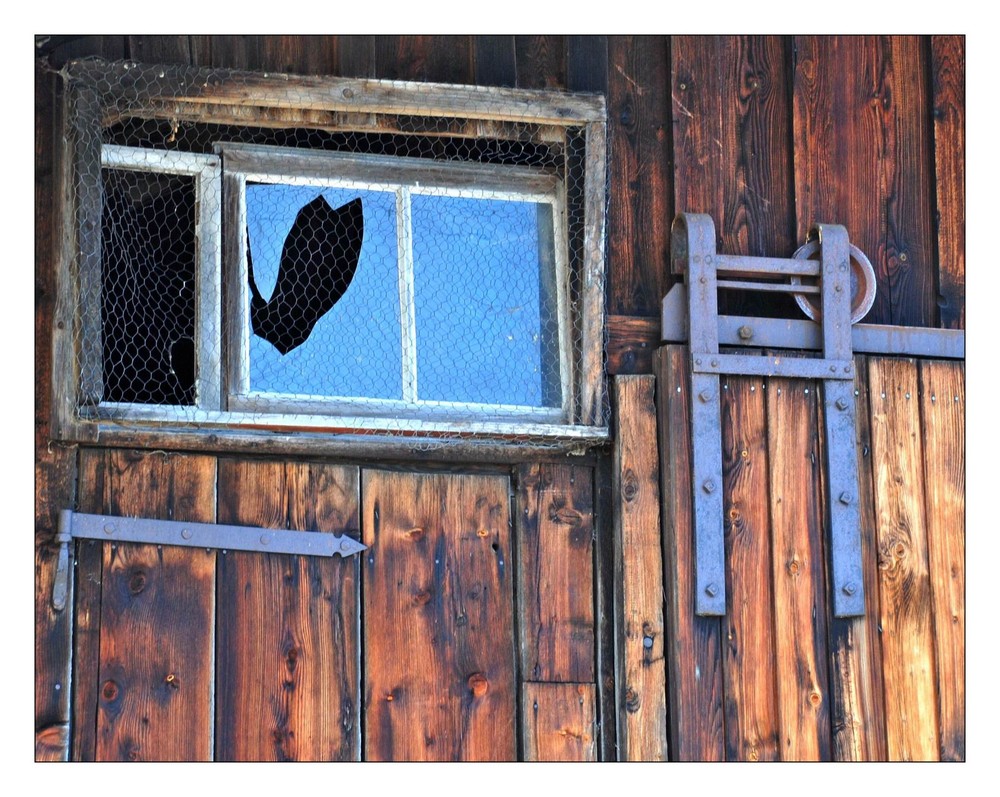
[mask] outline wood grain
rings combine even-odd
[[[642,374],[652,373],[652,354],[660,344],[661,321],[660,316],[652,317],[609,315],[607,319],[606,370],[609,375]]]
[[[357,760],[360,754],[359,709],[358,559],[227,552],[219,563],[217,759],[224,760],[263,761],[302,761]],[[359,536],[358,472],[357,467],[224,459],[219,464],[219,522]]]
[[[925,326],[938,324],[934,280],[935,263],[932,219],[933,179],[927,84],[929,71],[922,40],[913,36],[812,36],[796,37],[794,46],[795,178],[798,236],[801,241],[815,222],[844,224],[853,242],[869,257],[875,270],[878,290],[874,307],[864,320],[870,323]]]
[[[866,605],[865,616],[860,618],[830,618],[830,710],[832,725],[832,755],[836,761],[883,761],[887,758],[878,591],[879,581],[875,502],[872,466],[867,357],[855,357],[855,417],[858,460],[858,496],[861,531],[862,570]]]
[[[723,637],[727,760],[778,761],[778,702],[775,636],[770,523],[768,509],[769,483],[764,381],[758,378],[724,377],[721,403],[726,563],[726,616],[721,620]]]
[[[398,473],[365,469],[362,476],[364,542],[371,549],[364,554],[365,760],[402,761],[513,760],[516,756],[515,716],[516,712],[509,480],[502,476]]]
[[[784,39],[776,36],[677,36],[671,42],[672,72],[670,86],[673,106],[674,142],[674,206],[677,212],[695,212],[711,214],[716,226],[718,251],[729,254],[789,256],[795,248],[790,135],[792,116],[790,109]],[[790,297],[742,293],[720,295],[720,313],[799,316]]]
[[[203,550],[166,546],[103,543],[96,749],[96,760],[194,761],[212,758],[215,554]],[[100,501],[106,514],[214,523],[216,462],[213,457],[114,450],[104,454]],[[81,493],[90,486],[81,484]]]
[[[548,464],[521,465],[517,470],[518,578],[521,676],[530,681],[589,682],[594,680],[594,540],[592,470],[588,468]]]
[[[965,394],[964,365],[960,363],[924,361],[920,363],[920,400],[928,550],[933,609],[933,632],[936,654],[936,667],[941,760],[964,761],[965,757],[965,508]]]
[[[670,105],[663,89],[669,82],[669,57],[666,38],[659,36],[610,36],[608,42],[609,168],[611,185],[628,188],[611,192],[608,210],[608,262],[612,270],[608,276],[608,313],[641,316],[657,316],[661,299],[668,286],[668,240],[673,207],[669,168]]]
[[[876,503],[880,580],[879,596],[886,709],[887,750],[890,761],[938,760],[939,744],[935,671],[932,585],[928,567],[928,552],[923,475],[923,442],[920,424],[917,369],[913,360],[869,358],[873,467]]]
[[[608,90],[608,37],[603,35],[576,35],[566,37],[566,72],[567,88],[572,91],[601,93],[606,94]]]
[[[525,683],[522,689],[521,704],[522,728],[522,743],[525,761],[554,762],[597,761],[597,724],[595,686],[591,683]]]
[[[825,561],[821,469],[815,383],[804,380],[769,379],[767,389],[767,425],[770,478],[770,503],[773,543],[776,667],[780,755],[786,761],[828,760],[831,756],[828,679],[827,628],[827,590],[824,577]]]
[[[177,64],[188,65],[192,63],[192,57],[190,37],[182,35],[131,35],[127,37],[128,58],[137,62],[153,64]],[[243,37],[232,37],[238,39]]]
[[[931,36],[931,59],[933,98],[933,123],[936,188],[938,303],[941,326],[945,328],[965,328],[965,36]]]
[[[474,82],[478,85],[492,85],[512,87],[516,85],[517,79],[515,43],[513,35],[481,35],[472,37],[471,42],[474,54]]]
[[[382,79],[425,81],[458,84],[473,84],[474,69],[471,40],[470,36],[386,35],[375,36],[374,64],[376,77]]]
[[[67,755],[70,745],[70,727],[68,723],[59,723],[36,730],[35,737],[35,748],[34,761],[39,762],[61,762],[67,760]]]
[[[723,761],[726,755],[723,700],[722,636],[719,618],[697,616],[694,612],[694,573],[690,433],[689,377],[687,346],[665,345],[654,353],[654,366],[657,382],[657,415],[662,483],[662,522],[664,554],[666,612],[669,726],[673,760],[682,761]]]
[[[619,740],[623,759],[635,761],[668,760],[663,605],[663,555],[660,531],[660,492],[654,395],[656,382],[652,376],[621,376],[614,379],[616,444],[614,451],[613,485],[616,529],[623,564],[622,603],[623,624],[620,643],[624,649],[620,684],[620,705],[624,707],[623,738]]]
[[[516,35],[515,40],[515,49],[517,74],[516,85],[520,88],[557,89],[566,87],[566,36]]]

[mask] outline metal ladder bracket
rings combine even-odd
[[[690,345],[692,494],[695,567],[695,610],[698,615],[721,616],[726,614],[726,575],[724,533],[720,375],[774,376],[823,380],[827,483],[827,501],[834,616],[845,617],[864,615],[864,593],[861,566],[860,516],[857,505],[857,457],[855,431],[854,372],[852,344],[850,243],[845,229],[840,225],[817,224],[811,233],[819,245],[820,260],[765,258],[717,255],[714,223],[708,215],[683,213],[675,217],[671,238],[671,272],[686,275],[688,340]],[[822,355],[818,358],[719,353],[718,293],[719,288],[819,294],[822,304],[821,333]],[[818,278],[819,286],[772,280],[805,276]],[[752,281],[760,277],[773,279],[767,283]]]

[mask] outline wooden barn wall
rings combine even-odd
[[[873,358],[858,361],[858,422],[868,613],[862,620],[836,620],[829,611],[824,569],[821,428],[814,389],[805,383],[732,379],[723,405],[729,611],[724,619],[696,618],[691,611],[687,415],[682,348],[658,346],[660,300],[675,278],[667,273],[670,220],[679,210],[712,214],[723,253],[790,255],[814,221],[842,223],[876,268],[879,297],[866,322],[964,328],[964,39],[960,37],[672,36],[62,36],[47,41],[36,77],[36,723],[36,758],[370,759],[397,758],[714,760],[964,758],[964,438],[962,365]],[[59,65],[88,56],[311,74],[604,92],[608,100],[608,360],[615,440],[612,450],[579,461],[425,471],[396,464],[342,464],[64,447],[50,438],[51,341],[60,176]],[[379,556],[320,564],[279,557],[82,545],[67,610],[51,609],[56,511],[74,504],[78,509],[345,531],[379,543]],[[153,623],[180,604],[198,623],[170,623],[162,636],[121,624],[131,606]],[[790,304],[774,301],[753,310],[782,316]],[[728,312],[748,310],[744,299],[724,297]],[[233,484],[265,485],[249,496]],[[231,734],[250,722],[256,735]]]

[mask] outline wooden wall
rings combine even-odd
[[[789,255],[814,221],[841,222],[876,267],[879,296],[867,322],[964,328],[964,41],[963,37],[573,36],[55,36],[40,44],[36,78],[36,754],[38,758],[411,758],[854,759],[964,757],[964,551],[961,413],[931,420],[964,402],[961,367],[874,358],[859,369],[860,428],[870,611],[864,621],[834,621],[826,606],[815,394],[798,385],[731,380],[725,440],[730,612],[723,621],[696,619],[690,611],[688,517],[683,369],[677,347],[658,348],[659,301],[673,280],[667,267],[670,221],[679,210],[712,214],[723,253]],[[65,448],[50,440],[51,333],[59,173],[57,68],[67,59],[87,56],[243,69],[604,92],[609,102],[608,359],[615,416],[613,449],[577,462],[542,461],[511,467],[421,470],[389,463],[329,463]],[[229,554],[81,546],[76,580],[73,684],[70,680],[70,612],[51,609],[55,513],[64,506],[161,514],[166,500],[207,519],[349,530],[378,545],[375,558],[324,563]],[[190,630],[149,640],[115,624],[123,609],[142,605],[157,618],[179,603],[197,621]],[[260,724],[254,738],[229,734],[226,722]],[[411,679],[400,670],[400,649],[422,664]],[[168,741],[180,715],[198,731]],[[232,651],[253,651],[245,673],[233,664]],[[789,303],[772,302],[753,311],[785,315]],[[253,699],[234,699],[236,684],[253,685]],[[144,644],[157,654],[138,664],[133,651]],[[247,495],[233,484],[266,485]],[[730,296],[727,310],[748,309]]]

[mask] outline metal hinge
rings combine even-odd
[[[119,543],[137,543],[279,554],[348,557],[364,550],[368,547],[350,536],[257,527],[97,515],[61,510],[55,541],[60,544],[52,600],[53,609],[60,611],[65,607],[70,579],[69,545],[74,538],[95,539]]]
[[[726,610],[720,374],[731,374],[821,379],[823,383],[830,551],[834,614],[839,617],[864,615],[854,410],[852,324],[864,315],[874,299],[874,274],[865,256],[849,243],[846,230],[840,225],[820,224],[813,228],[811,240],[790,259],[717,255],[714,222],[704,214],[679,214],[672,226],[672,270],[687,275],[687,316],[691,362],[691,423],[695,566],[695,610],[698,615],[724,615]],[[822,356],[817,358],[721,353],[717,292],[720,288],[791,293],[810,317],[820,315]],[[819,306],[811,304],[810,295],[820,298]],[[807,259],[818,253],[819,260]]]

